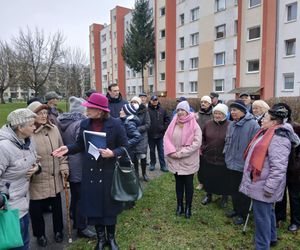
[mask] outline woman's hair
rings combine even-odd
[[[253,102],[252,106],[257,106],[261,108],[264,114],[265,113],[271,108],[269,106],[265,101],[261,100],[257,100]]]
[[[100,117],[100,119],[104,121],[105,120],[106,120],[110,117],[110,113],[106,111],[102,110],[100,111],[102,111]]]
[[[268,112],[270,116],[270,120],[276,121],[278,124],[282,124],[286,121],[288,120],[288,113],[289,113],[287,108],[283,105],[274,104],[272,108],[268,110]]]
[[[287,117],[287,122],[290,123],[292,122],[292,110],[288,104],[284,103],[276,103],[278,104],[274,104],[272,108],[280,107],[281,106],[285,108],[288,112],[287,116],[286,119]]]

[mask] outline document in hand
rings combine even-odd
[[[84,140],[86,151],[90,153],[91,152],[95,152],[95,149],[100,149],[98,148],[105,149],[106,147],[106,133],[100,132],[96,132],[92,131],[84,130],[83,134],[84,136]],[[97,158],[99,157],[94,157]]]

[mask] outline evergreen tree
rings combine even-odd
[[[149,5],[148,0],[136,0],[135,4],[135,8],[132,13],[132,21],[129,29],[126,35],[124,44],[122,48],[122,55],[127,65],[132,69],[137,72],[141,72],[142,76],[142,90],[144,93],[144,75],[143,71],[147,63],[152,60],[155,56],[155,43],[153,22],[153,18],[151,13],[149,9]]]

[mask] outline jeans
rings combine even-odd
[[[12,248],[14,250],[28,250],[29,248],[29,240],[30,242],[29,235],[29,215],[28,213],[20,219],[20,223],[21,231],[23,242],[24,245],[22,247]]]
[[[253,200],[253,210],[255,226],[255,249],[258,250],[266,250],[270,249],[270,245],[271,241],[277,241],[276,223],[275,214],[274,208],[272,203],[267,203],[256,200]]]
[[[149,137],[148,140],[150,152],[150,166],[155,166],[156,162],[155,148],[157,147],[159,161],[160,163],[160,167],[161,169],[166,168],[166,165],[164,157],[164,151],[163,142],[163,138],[153,138]]]

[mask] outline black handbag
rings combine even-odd
[[[134,165],[126,149],[124,148],[123,148],[125,151],[129,161],[129,166],[121,166],[121,164],[119,160],[116,161],[112,183],[111,191],[111,195],[114,200],[123,202],[134,201],[139,200],[142,196],[142,189],[140,185],[140,183],[137,176],[135,172]]]

